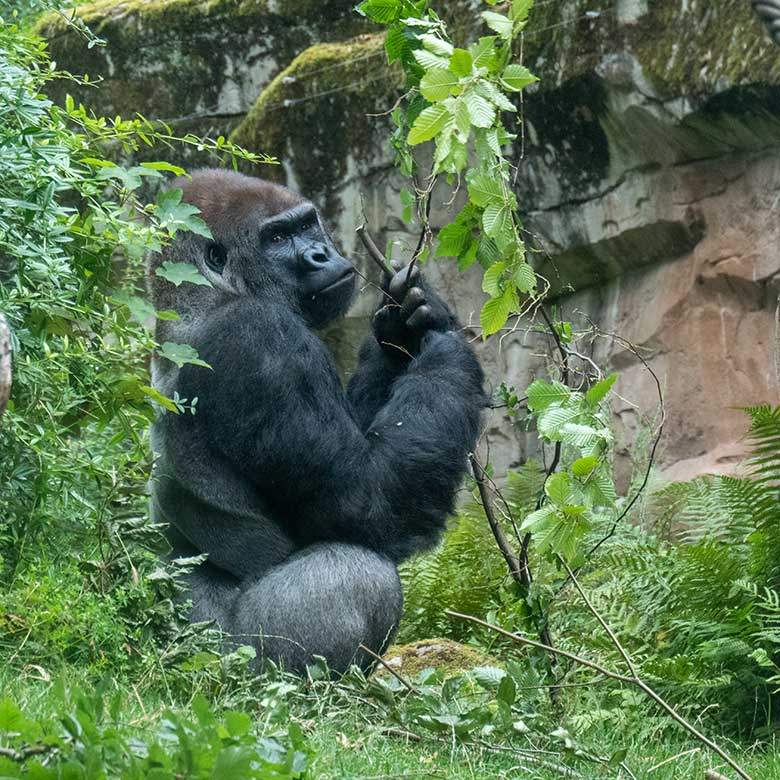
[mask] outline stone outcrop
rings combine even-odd
[[[777,400],[775,312],[780,264],[780,55],[745,0],[574,0],[539,3],[523,43],[525,61],[542,79],[522,103],[523,128],[512,154],[519,169],[516,187],[536,266],[548,278],[559,309],[585,330],[593,321],[602,333],[587,347],[593,358],[621,373],[615,410],[621,453],[659,417],[655,381],[624,340],[633,343],[663,385],[667,427],[659,460],[667,477],[731,469],[740,455],[745,420],[737,406]],[[260,171],[305,192],[323,208],[345,249],[361,259],[353,229],[365,216],[381,243],[393,242],[397,254],[416,242],[416,227],[402,222],[398,194],[403,183],[393,171],[387,112],[398,93],[398,74],[386,67],[376,30],[350,11],[352,2],[290,4],[236,0],[102,0],[80,12],[109,46],[90,50],[53,19],[41,23],[59,66],[106,76],[106,85],[89,100],[96,110],[179,120],[177,127],[201,133],[223,133],[254,150],[279,156],[282,165]],[[482,345],[473,331],[489,378],[524,387],[543,367],[548,337],[523,325]],[[446,260],[428,268],[468,324],[477,323],[482,300],[478,267],[460,275]],[[538,449],[535,440],[494,412],[489,424],[491,455],[499,473]],[[375,302],[369,285],[347,323],[330,336],[340,359],[347,366]],[[453,30],[461,42],[481,34],[474,0],[446,4]],[[434,195],[433,227],[443,224],[459,204],[441,184]],[[628,458],[618,464],[625,479]]]

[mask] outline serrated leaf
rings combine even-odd
[[[529,409],[534,412],[539,412],[544,410],[554,403],[567,400],[571,394],[571,390],[564,384],[555,380],[551,382],[541,379],[537,379],[529,385],[526,391]]]
[[[549,497],[552,502],[561,507],[571,504],[574,496],[573,488],[569,474],[565,472],[556,472],[547,479],[544,486],[544,492]]]
[[[549,505],[545,505],[540,509],[533,512],[526,516],[520,526],[520,530],[533,532],[541,526],[556,518],[557,514],[555,508]]]
[[[166,261],[163,264],[155,269],[155,275],[165,279],[178,287],[185,282],[203,286],[211,286],[209,280],[202,276],[196,267],[190,263]]]
[[[572,422],[581,416],[582,412],[579,399],[573,399],[564,403],[554,404],[547,408],[540,416],[537,422],[537,431],[541,437],[550,441],[560,441],[562,437],[561,430],[563,426]]]
[[[433,34],[424,34],[417,37],[425,48],[433,53],[443,57],[449,58],[454,49],[453,45],[447,41]]]
[[[491,237],[484,236],[480,239],[477,253],[477,257],[480,263],[486,268],[501,259],[501,253],[495,241]]]
[[[440,68],[447,69],[449,65],[449,59],[446,57],[442,57],[431,52],[426,49],[417,49],[413,51],[413,55],[416,61],[425,69]]]
[[[484,11],[481,15],[488,27],[496,32],[502,38],[506,40],[510,39],[513,31],[513,21],[506,16],[490,11]]]
[[[580,448],[587,448],[593,446],[603,439],[602,432],[591,426],[579,423],[571,422],[567,422],[561,426],[560,431],[562,441],[575,447]]]
[[[206,368],[212,368],[209,364],[199,358],[198,353],[191,345],[171,342],[164,342],[157,351],[158,355],[174,363],[180,368],[186,364],[190,364]]]
[[[453,89],[459,85],[459,79],[450,70],[441,68],[432,68],[426,72],[420,82],[420,90],[423,96],[428,100],[432,102],[442,101],[448,97]]]
[[[472,240],[467,249],[459,254],[457,263],[458,271],[463,272],[472,265],[473,265],[477,258],[477,251],[479,246],[479,242],[475,240]]]
[[[595,469],[599,461],[595,456],[588,456],[575,460],[572,464],[572,473],[578,477],[587,477]]]
[[[408,134],[407,141],[410,145],[415,145],[431,139],[435,136],[446,126],[448,122],[453,121],[454,117],[447,107],[441,104],[435,104],[423,110],[416,119],[413,126]]]
[[[526,86],[539,80],[526,67],[518,64],[510,64],[503,71],[500,78],[502,85],[507,89],[511,91],[520,91]]]
[[[478,94],[495,105],[498,109],[513,112],[517,111],[515,105],[491,82],[484,79],[477,83],[475,88]]]
[[[498,177],[490,175],[483,171],[478,171],[467,177],[468,192],[472,202],[481,207],[486,207],[489,203],[498,201],[503,203],[504,199],[504,191],[502,183]]]
[[[615,373],[610,375],[597,383],[586,392],[585,397],[587,402],[592,408],[596,408],[606,395],[607,395],[619,376]]]
[[[534,0],[513,0],[510,8],[509,15],[513,21],[525,21],[534,2]]]
[[[496,52],[495,45],[498,39],[494,36],[486,36],[480,38],[477,42],[471,45],[468,50],[472,57],[472,63],[475,68],[484,68],[490,71],[496,65]]]
[[[514,703],[516,695],[516,684],[510,675],[504,676],[499,684],[496,696],[497,700],[503,702],[508,706],[510,706]]]
[[[198,215],[200,210],[192,204],[182,203],[182,189],[174,188],[157,193],[156,208],[154,214],[159,223],[160,227],[168,231],[171,236],[180,230],[187,230],[207,238],[212,238],[210,230],[204,221]]]
[[[180,411],[173,401],[153,387],[142,385],[140,387],[143,393],[165,409],[179,415]]]
[[[456,100],[454,113],[455,121],[455,126],[461,141],[465,143],[468,139],[471,127],[471,121],[467,107],[463,99]]]
[[[387,23],[395,21],[400,17],[403,5],[401,0],[364,0],[358,7],[359,11],[373,20],[382,23]]]
[[[489,300],[484,304],[480,314],[480,321],[483,339],[501,329],[508,319],[509,315],[515,306],[515,300],[512,288],[506,288],[500,296]]]
[[[507,673],[501,668],[490,666],[478,666],[471,669],[468,674],[472,678],[483,687],[489,689],[495,689],[500,685],[501,681],[507,677]]]
[[[495,107],[484,98],[473,91],[469,91],[462,96],[467,108],[471,122],[476,127],[483,128],[487,128],[491,126],[495,119]]]
[[[451,54],[449,68],[457,77],[465,77],[471,74],[473,62],[471,54],[466,49],[455,48]]]
[[[511,213],[509,207],[506,203],[498,203],[492,202],[487,205],[482,217],[482,225],[487,235],[495,240],[499,247],[506,246],[514,240],[514,231]]]
[[[438,236],[439,243],[434,256],[457,257],[466,249],[472,237],[470,226],[463,223],[455,222],[446,226],[439,231]]]
[[[536,290],[536,275],[532,267],[526,262],[520,262],[516,267],[513,274],[513,282],[521,292],[530,294]]]
[[[408,38],[401,27],[395,26],[388,28],[385,39],[385,48],[388,58],[390,64],[397,60],[402,60],[409,53],[411,44]]]
[[[493,298],[498,297],[502,291],[501,282],[502,282],[505,269],[505,263],[498,262],[488,268],[483,275],[482,285],[482,289]]]

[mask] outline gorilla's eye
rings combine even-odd
[[[284,234],[280,233],[274,233],[271,237],[271,241],[274,243],[280,243],[286,240],[286,236]]]
[[[310,230],[313,226],[313,222],[309,221],[306,221],[301,227],[301,231],[304,232]]]
[[[227,258],[227,251],[225,247],[218,243],[211,243],[208,248],[206,258],[206,264],[211,270],[217,273],[222,273],[226,264]]]

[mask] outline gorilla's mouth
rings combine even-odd
[[[325,293],[338,287],[348,281],[351,281],[355,273],[355,270],[351,268],[347,268],[337,279],[319,290],[318,294]]]

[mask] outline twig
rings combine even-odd
[[[363,644],[359,644],[359,648],[368,654],[381,665],[407,689],[411,693],[418,695],[420,691],[402,676],[389,666],[385,660],[372,650]]]
[[[370,257],[389,278],[392,278],[394,271],[387,262],[385,257],[378,248],[368,231],[365,222],[357,227],[355,231],[366,249]]]
[[[598,664],[582,657],[529,639],[521,635],[512,633],[478,618],[449,610],[445,610],[446,615],[473,622],[507,637],[518,643],[541,649],[597,671],[606,677],[637,686],[650,698],[655,702],[680,725],[724,760],[744,780],[752,780],[745,770],[725,753],[717,744],[705,736],[686,720],[670,705],[652,689],[634,671],[630,676],[609,670]],[[627,654],[610,629],[609,634],[618,649],[625,659]],[[591,611],[597,618],[601,624],[605,625],[604,621],[588,601],[586,601]],[[583,592],[571,571],[570,576],[580,592]],[[706,780],[722,780],[715,775],[706,777]],[[632,661],[630,668],[634,669]]]
[[[632,678],[607,669],[596,663],[577,655],[528,638],[520,634],[513,633],[479,618],[450,610],[444,609],[447,615],[475,623],[507,637],[518,643],[530,646],[567,659],[592,669],[607,677],[626,683],[633,682]]]
[[[587,607],[608,635],[612,643],[624,660],[631,673],[630,680],[655,702],[681,726],[712,750],[731,766],[744,780],[751,780],[750,776],[714,742],[701,733],[658,694],[640,677],[632,660],[626,649],[622,645],[612,629],[588,598],[575,575],[563,558],[558,556],[568,575]]]
[[[4,413],[9,399],[12,383],[11,352],[9,329],[4,315],[0,313],[0,417]]]
[[[12,748],[0,747],[0,755],[8,758],[16,762],[23,762],[28,758],[35,755],[40,755],[45,753],[52,749],[52,746],[46,745],[33,745],[16,750]]]

